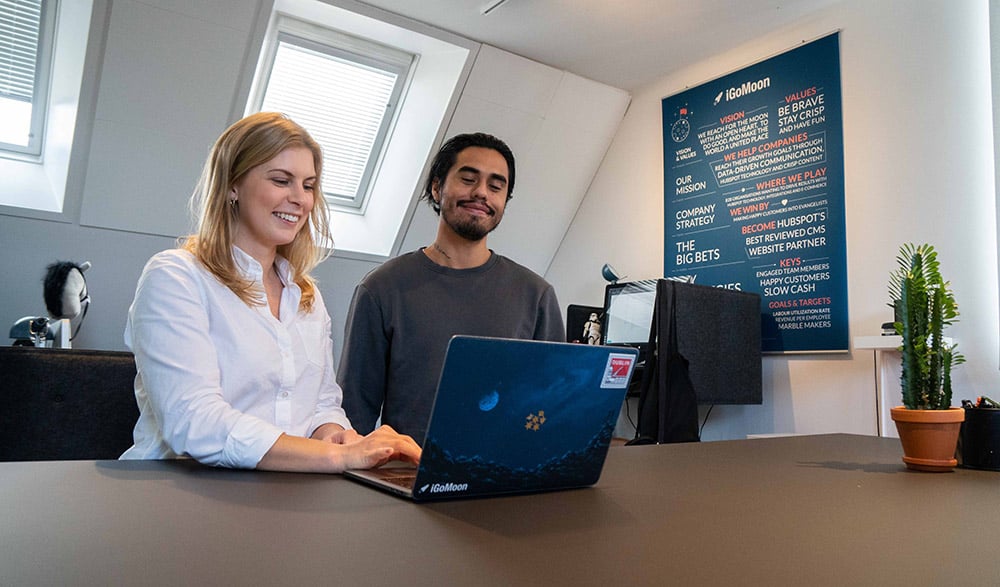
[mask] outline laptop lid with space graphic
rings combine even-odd
[[[553,490],[593,485],[599,478],[615,426],[636,361],[635,349],[537,341],[455,336],[449,344],[412,493],[415,500],[428,500]]]

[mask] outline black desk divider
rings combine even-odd
[[[649,347],[639,402],[639,420],[634,444],[698,441],[696,404],[762,404],[761,324],[760,298],[757,294],[661,279],[657,283],[656,303],[651,327]]]
[[[0,461],[29,461],[115,459],[132,445],[132,433],[139,414],[134,394],[135,362],[131,352],[21,347],[0,347]]]
[[[696,395],[689,374],[689,361],[678,351],[676,290],[663,279],[656,282],[655,300],[647,347],[648,353],[642,380],[638,408],[638,423],[635,437],[629,445],[687,442],[700,441]]]
[[[675,291],[678,351],[689,361],[689,372],[698,403],[704,405],[727,404],[762,404],[761,319],[759,294],[662,279],[667,290]],[[658,304],[666,303],[658,299]]]

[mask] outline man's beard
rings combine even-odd
[[[462,202],[458,202],[454,208],[442,209],[441,213],[447,225],[459,236],[470,241],[477,241],[481,240],[498,227],[503,213],[498,213],[491,207],[493,214],[488,217],[473,217],[465,219],[455,217],[460,207]]]

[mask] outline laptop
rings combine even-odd
[[[598,481],[636,360],[637,350],[629,348],[465,336],[450,339],[418,467],[393,462],[379,469],[346,471],[345,476],[416,501],[428,501],[547,491],[589,486]]]

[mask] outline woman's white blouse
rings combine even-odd
[[[266,305],[248,306],[204,268],[189,252],[176,249],[155,254],[143,269],[128,316],[124,335],[125,343],[134,353],[138,371],[134,389],[141,414],[134,430],[134,445],[122,455],[121,459],[157,459],[189,456],[209,465],[253,469],[282,433],[307,437],[323,423],[336,423],[347,429],[352,427],[341,405],[343,393],[335,381],[332,363],[331,321],[318,290],[310,313],[301,313],[298,308],[301,292],[290,276],[290,265],[280,256],[275,264],[283,284],[278,321]],[[242,273],[261,287],[262,268],[253,258],[234,246],[234,257]]]

